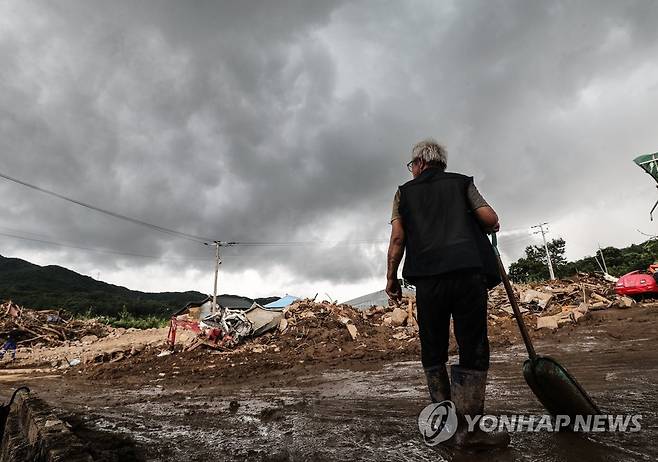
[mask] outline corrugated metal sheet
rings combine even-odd
[[[344,303],[360,309],[366,309],[372,306],[388,306],[388,296],[384,290],[380,291],[374,292],[342,303]],[[404,295],[411,295],[415,296],[415,290],[409,289],[403,287],[402,290]]]
[[[298,300],[299,298],[294,296],[288,295],[287,295],[275,301],[264,305],[264,308],[283,308],[290,305],[291,304]]]

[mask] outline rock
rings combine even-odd
[[[125,358],[125,353],[121,352],[120,352],[115,355],[113,355],[113,358],[108,362],[112,363],[117,362]]]
[[[61,420],[57,419],[47,419],[45,423],[44,424],[44,428],[49,429],[52,431],[55,427],[62,428],[64,427],[64,423]]]
[[[559,318],[557,321],[558,326],[561,326],[565,324],[569,324],[573,323],[573,313],[569,313],[569,315],[565,317]]]
[[[545,316],[537,318],[537,329],[545,328],[556,329],[558,328],[558,318],[555,316]]]
[[[576,323],[582,318],[586,315],[585,314],[578,310],[574,310],[572,313],[573,319]]]
[[[513,316],[514,316],[514,312],[512,307],[510,306],[512,305],[505,305],[507,306],[502,306],[501,309],[505,312]],[[519,307],[519,310],[521,314],[524,314],[529,312],[529,310],[525,308],[521,307]]]
[[[233,413],[233,414],[237,412],[240,406],[239,402],[232,400],[229,404],[229,412]]]
[[[409,334],[406,332],[402,331],[395,334],[392,337],[397,340],[404,340],[410,338]]]
[[[408,315],[406,311],[402,309],[398,308],[395,308],[391,314],[391,324],[395,326],[402,326],[404,323]]]
[[[86,345],[94,343],[94,342],[98,341],[98,337],[95,335],[86,335],[81,338],[80,341],[83,345]]]
[[[143,344],[136,344],[131,347],[129,354],[132,356],[136,355],[140,353],[145,349],[145,345]]]
[[[608,305],[612,304],[612,300],[611,302],[608,298],[604,297],[597,293],[593,292],[592,294],[591,292],[591,297],[599,301],[600,302],[605,304]]]
[[[358,333],[357,327],[352,324],[346,324],[346,327],[349,333],[352,338],[352,340],[356,340]]]
[[[521,301],[524,303],[530,303],[534,301],[537,302],[542,309],[546,308],[546,307],[552,298],[554,294],[548,294],[531,289],[530,289],[522,293]]]
[[[628,308],[636,304],[635,300],[631,298],[626,296],[621,296],[623,297],[619,297],[616,301],[614,305],[621,309]]]
[[[414,316],[415,313],[413,304],[411,300],[409,300],[407,311],[407,326],[412,328],[416,328],[418,327],[417,322]]]
[[[284,317],[282,317],[279,322],[278,330],[281,332],[284,332],[288,327],[288,320]]]
[[[602,310],[608,308],[609,305],[607,303],[603,302],[598,302],[593,304],[592,304],[589,306],[590,310]]]
[[[392,324],[392,319],[390,315],[389,315],[382,317],[382,321],[384,325],[391,326]]]

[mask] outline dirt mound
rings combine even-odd
[[[387,321],[395,310],[387,307],[377,307],[362,311],[347,305],[338,305],[327,302],[319,303],[305,300],[294,304],[284,311],[284,316],[275,332],[254,339],[239,349],[259,354],[268,351],[292,354],[303,360],[312,360],[347,357],[363,357],[367,352],[397,350],[416,350],[409,346],[417,336],[417,327],[414,327],[415,320],[404,324],[394,325]]]
[[[176,377],[182,374],[189,376],[198,373],[205,378],[220,378],[230,381],[261,374],[265,371],[297,372],[311,366],[361,368],[368,368],[370,364],[379,364],[383,361],[419,358],[419,344],[414,320],[405,320],[404,324],[396,325],[391,321],[394,311],[399,318],[399,309],[384,307],[375,307],[363,312],[348,305],[338,305],[327,302],[317,303],[306,299],[295,303],[286,309],[277,329],[258,337],[252,338],[235,348],[228,350],[214,350],[204,346],[186,352],[183,345],[178,346],[174,355],[157,348],[147,349],[141,354],[126,358],[128,365],[101,364],[86,370],[89,378],[96,379],[113,379],[131,380],[145,375],[159,378]]]

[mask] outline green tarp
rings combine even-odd
[[[654,178],[658,183],[658,153],[642,155],[633,160],[634,162]]]

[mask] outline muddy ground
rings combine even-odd
[[[379,351],[324,352],[302,348],[292,356],[247,354],[229,355],[200,350],[160,357],[148,353],[122,362],[68,370],[64,375],[45,370],[20,376],[19,371],[0,373],[0,380],[6,384],[1,397],[6,399],[12,386],[25,382],[67,418],[80,436],[92,442],[91,446],[100,460],[195,461],[199,460],[334,461],[373,460],[394,461],[411,460],[598,461],[658,461],[658,307],[652,305],[592,312],[589,319],[550,334],[535,330],[537,352],[555,357],[573,373],[606,414],[642,414],[642,431],[635,433],[610,433],[592,434],[514,433],[510,449],[486,454],[465,453],[424,446],[416,421],[418,413],[428,402],[418,355],[417,340]],[[525,384],[520,369],[526,353],[512,324],[506,324],[493,336],[487,412],[540,414],[542,409]]]

